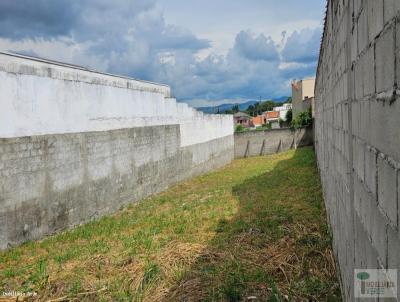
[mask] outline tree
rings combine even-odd
[[[276,107],[278,104],[270,100],[263,102],[260,107],[262,113],[263,112],[268,111],[272,111],[274,107]]]
[[[292,97],[288,97],[287,101],[285,102],[288,103],[292,103]]]
[[[232,107],[232,112],[235,113],[239,112],[239,105],[237,104]]]
[[[312,117],[310,112],[308,111],[302,111],[304,112],[300,112],[299,115],[294,118],[291,125],[296,129],[309,126],[312,124]]]
[[[289,109],[286,114],[286,121],[289,125],[291,123],[293,118],[293,114],[292,109]]]
[[[254,108],[254,107],[255,106],[251,105],[247,108],[246,112],[250,115],[254,114],[254,110],[255,112]]]

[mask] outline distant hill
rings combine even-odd
[[[218,108],[221,113],[227,110],[230,110],[233,106],[237,104],[238,103],[226,103],[228,104],[223,104],[218,106],[200,107],[196,108],[196,109],[205,113],[210,113],[208,114],[216,113],[218,112]],[[259,102],[260,101],[252,100],[247,102],[239,104],[239,110],[246,110],[249,106]],[[275,102],[277,103],[284,102],[288,99],[287,95],[282,97],[271,100]]]
[[[219,112],[223,112],[227,110],[229,110],[235,105],[237,105],[234,103],[226,103],[228,104],[223,104],[218,106],[200,107],[196,108],[196,109],[205,113],[217,113],[219,108]],[[256,101],[249,101],[244,103],[238,104],[240,110],[245,110],[251,105],[253,105],[258,102]]]
[[[280,97],[272,100],[275,102],[286,102],[288,98],[288,96],[284,96]]]

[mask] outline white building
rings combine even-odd
[[[292,104],[288,103],[286,103],[281,106],[272,108],[274,109],[272,110],[275,111],[279,112],[279,118],[285,121],[286,121],[286,116],[288,111],[292,109]]]

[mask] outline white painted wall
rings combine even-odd
[[[122,77],[99,73],[73,66],[41,60],[35,60],[26,57],[0,53],[0,117],[0,138],[8,138],[38,135],[112,130],[124,128],[172,124],[181,124],[181,147],[188,146],[208,141],[233,134],[233,121],[232,116],[217,115],[206,115],[170,97],[170,88],[166,86]]]
[[[283,104],[283,106],[275,107],[273,109],[274,111],[278,111],[281,119],[285,121],[286,121],[286,117],[287,113],[291,108],[292,110],[292,104],[286,103],[287,104]]]

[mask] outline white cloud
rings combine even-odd
[[[269,97],[278,97],[289,93],[289,78],[308,76],[315,72],[317,50],[315,46],[320,30],[305,29],[288,35],[284,45],[261,32],[257,34],[249,30],[245,31],[241,30],[235,35],[230,31],[224,38],[223,32],[215,33],[214,42],[208,39],[200,38],[188,30],[175,24],[167,24],[162,11],[155,0],[87,0],[72,2],[64,0],[58,0],[58,6],[46,6],[53,0],[38,0],[33,6],[29,0],[19,0],[18,4],[13,0],[3,0],[0,4],[5,19],[0,23],[10,30],[0,29],[0,49],[35,54],[48,58],[82,65],[101,70],[168,84],[172,86],[173,92],[178,98],[190,101],[194,104],[202,102],[223,103],[228,99],[243,100],[248,98]],[[63,28],[49,29],[55,21],[54,16],[47,17],[46,13],[70,15]],[[25,8],[21,3],[30,3]]]

